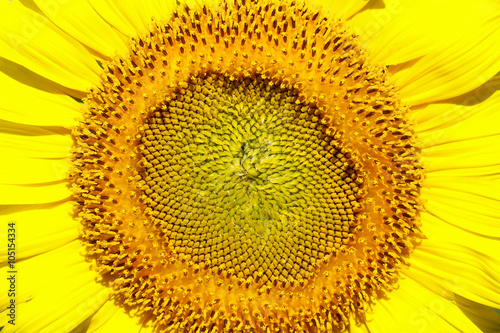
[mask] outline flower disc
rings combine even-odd
[[[296,1],[233,3],[182,9],[164,22],[155,22],[148,35],[130,41],[130,54],[106,64],[101,86],[94,88],[85,101],[86,115],[74,132],[75,146],[71,180],[82,224],[82,237],[103,278],[111,282],[119,301],[151,319],[159,331],[324,331],[345,330],[352,315],[360,319],[371,300],[394,288],[401,265],[420,236],[418,229],[419,191],[421,174],[414,136],[394,87],[388,83],[384,68],[370,65],[355,38],[341,22]]]
[[[354,213],[359,205],[355,196],[359,191],[352,164],[341,151],[334,139],[323,132],[327,127],[319,124],[315,108],[295,103],[297,96],[260,80],[230,81],[211,75],[204,79],[197,79],[178,94],[175,101],[153,113],[146,126],[142,144],[146,165],[144,192],[148,195],[147,206],[151,208],[158,231],[154,237],[173,251],[168,255],[184,254],[190,260],[242,278],[251,278],[259,284],[275,280],[294,282],[310,277],[315,270],[315,265],[346,243],[354,226]]]

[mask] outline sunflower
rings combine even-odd
[[[169,0],[127,1],[103,0],[1,1],[0,6],[0,94],[1,122],[0,211],[2,223],[2,277],[3,281],[1,332],[500,332],[500,318],[493,308],[500,308],[500,222],[500,126],[500,5],[498,1],[362,0],[322,1],[228,0],[179,3]]]

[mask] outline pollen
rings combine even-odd
[[[148,34],[131,39],[128,54],[104,64],[101,84],[91,90],[85,100],[84,115],[72,133],[75,140],[70,178],[78,215],[82,223],[81,237],[104,282],[114,289],[117,302],[150,320],[158,332],[204,331],[209,332],[344,332],[353,318],[360,323],[374,301],[397,286],[398,274],[421,237],[419,223],[421,170],[417,140],[406,117],[407,109],[399,100],[397,89],[389,83],[385,67],[371,64],[355,37],[342,21],[300,1],[238,1],[192,7],[184,5],[169,18],[153,22]]]

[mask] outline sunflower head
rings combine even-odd
[[[112,283],[118,299],[152,318],[160,329],[194,328],[202,330],[289,331],[344,330],[352,316],[361,317],[371,302],[396,286],[399,271],[419,237],[419,192],[421,177],[418,147],[403,104],[387,78],[385,67],[371,64],[359,43],[343,22],[299,1],[263,2],[234,1],[218,5],[184,6],[165,21],[154,22],[149,33],[131,40],[128,54],[103,65],[102,83],[85,98],[85,115],[73,132],[76,141],[70,178],[83,228],[81,234],[90,256],[97,259],[99,273]]]
[[[187,6],[172,0],[74,0],[70,1],[16,0],[0,2],[0,154],[0,218],[8,245],[0,253],[5,291],[0,300],[5,315],[0,317],[1,332],[266,332],[430,332],[500,332],[500,320],[494,308],[500,308],[500,227],[500,153],[500,42],[500,2],[496,0],[455,1],[451,0],[316,0],[324,9],[306,0],[215,0]]]

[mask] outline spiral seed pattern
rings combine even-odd
[[[354,215],[359,205],[356,198],[358,187],[352,165],[332,138],[324,133],[326,127],[319,124],[314,108],[294,103],[296,98],[287,91],[269,87],[265,81],[228,82],[214,75],[191,83],[165,111],[155,111],[147,124],[143,138],[144,154],[148,167],[144,178],[147,183],[145,192],[151,199],[148,204],[153,208],[156,224],[161,231],[160,236],[176,253],[189,254],[191,260],[242,278],[253,277],[255,281],[267,282],[276,279],[294,281],[309,278],[315,270],[314,265],[337,249],[349,238],[354,221]]]

